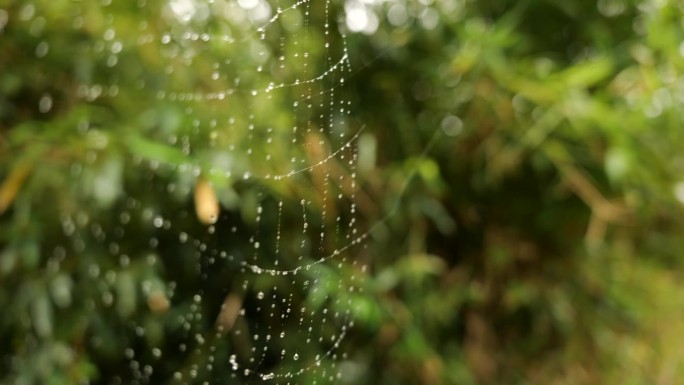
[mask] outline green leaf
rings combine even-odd
[[[561,82],[568,88],[584,89],[594,85],[604,80],[613,74],[613,63],[609,57],[600,57],[584,62],[578,63],[561,72],[554,76],[548,80]]]
[[[50,287],[50,292],[52,296],[54,303],[60,308],[65,308],[70,306],[72,302],[72,298],[73,282],[70,276],[63,274],[58,274],[52,281]]]
[[[137,292],[135,282],[132,274],[128,271],[123,271],[118,274],[116,284],[117,302],[116,307],[118,314],[124,318],[128,318],[134,313],[137,302]]]
[[[129,147],[132,153],[141,157],[144,159],[151,160],[173,165],[179,165],[187,162],[188,158],[182,151],[176,148],[154,142],[135,134],[132,134],[127,137],[125,142]]]
[[[623,148],[617,147],[613,147],[606,153],[604,162],[606,173],[612,182],[617,182],[623,179],[629,171],[629,156]]]
[[[31,303],[31,315],[34,328],[37,335],[44,338],[52,336],[53,330],[53,310],[46,292],[44,290],[40,290]]]
[[[117,156],[109,156],[106,160],[99,168],[93,179],[93,195],[101,207],[110,207],[121,194],[123,189],[122,177],[124,168],[122,159]]]

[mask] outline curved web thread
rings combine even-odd
[[[287,143],[279,134],[290,135],[292,146],[288,150],[295,154],[300,147],[302,132],[309,133],[313,128],[299,126],[315,124],[319,126],[319,132],[324,133],[324,116],[306,117],[312,107],[324,110],[324,103],[329,102],[328,133],[338,127],[340,140],[330,143],[334,146],[327,158],[332,158],[355,140],[359,133],[349,131],[350,102],[336,97],[335,90],[344,84],[344,75],[351,71],[344,35],[340,36],[340,59],[333,64],[329,46],[330,22],[326,20],[324,48],[327,66],[316,73],[305,47],[300,50],[296,31],[287,33],[295,37],[291,46],[285,46],[286,39],[280,36],[280,46],[271,51],[265,44],[270,28],[284,16],[303,7],[305,17],[300,23],[308,27],[309,1],[300,1],[288,7],[275,6],[277,14],[259,27],[249,29],[239,43],[230,43],[230,47],[238,47],[236,51],[222,51],[223,47],[209,46],[215,36],[212,31],[199,33],[196,29],[207,26],[191,24],[186,14],[175,15],[188,24],[169,23],[165,28],[173,30],[159,33],[160,55],[168,60],[165,70],[170,85],[156,92],[156,100],[187,104],[186,113],[199,115],[195,104],[209,101],[218,102],[215,106],[215,117],[209,120],[197,118],[192,120],[192,135],[173,133],[164,138],[169,144],[175,145],[186,155],[191,155],[192,147],[203,148],[207,143],[196,143],[202,138],[192,136],[200,132],[211,132],[210,146],[219,141],[227,142],[222,144],[232,158],[224,161],[224,167],[208,167],[208,173],[221,173],[226,177],[281,179],[312,168],[295,166],[306,162],[302,157],[291,161],[293,167],[286,169],[269,154],[265,154],[257,166],[252,164],[250,169],[243,169],[237,164],[248,164],[240,158],[252,158],[254,142],[261,139],[269,143]],[[188,84],[174,85],[173,78],[177,72],[186,72],[196,60],[212,52],[215,60],[212,64],[211,80],[205,85],[207,79],[200,79],[202,88],[189,91],[174,91],[173,88],[187,88]],[[287,134],[284,127],[272,127],[257,116],[268,111],[258,111],[257,105],[282,103],[275,98],[292,98],[292,113],[302,121],[291,122],[292,133]],[[282,75],[274,76],[263,84],[241,74],[248,71],[263,73],[263,63],[245,71],[245,63],[237,63],[241,57],[252,55],[257,62],[271,58],[280,65],[277,69]],[[241,105],[239,113],[251,111],[247,120],[219,112],[233,101]],[[100,91],[93,93],[86,90],[109,88],[99,84],[83,85],[83,95],[90,100],[106,95]],[[155,41],[147,23],[141,23],[144,44]],[[112,41],[117,35],[113,28],[105,30],[105,40]],[[285,88],[295,88],[287,95],[272,95]],[[302,68],[291,69],[285,64],[290,59]],[[222,41],[236,42],[234,38],[219,35]],[[120,53],[122,43],[115,40],[112,44]],[[252,45],[248,51],[238,49],[248,43]],[[178,0],[170,3],[195,3],[189,0]],[[305,33],[301,40],[307,44],[309,33]],[[245,154],[235,155],[230,153],[246,149]],[[221,88],[224,83],[230,83],[230,88]],[[270,170],[258,173],[257,168]],[[329,6],[326,2],[326,19]],[[205,88],[219,88],[210,91]],[[225,81],[229,76],[233,81]],[[230,128],[221,130],[221,126]]]
[[[307,376],[333,382],[338,375],[339,348],[353,322],[350,297],[339,293],[359,291],[355,281],[362,266],[342,255],[367,238],[367,234],[356,236],[355,203],[355,142],[362,129],[351,130],[351,103],[339,95],[351,68],[343,34],[334,43],[329,1],[324,2],[323,41],[315,42],[310,14],[311,0],[286,5],[272,4],[275,14],[257,27],[241,27],[232,35],[211,30],[212,16],[195,23],[193,11],[173,9],[185,4],[212,8],[215,2],[173,1],[159,8],[177,17],[150,34],[150,23],[139,24],[144,33],[135,42],[138,48],[158,48],[160,56],[169,60],[159,81],[166,85],[154,93],[154,101],[183,108],[183,124],[172,130],[151,133],[143,139],[170,148],[172,156],[161,159],[139,150],[140,142],[133,141],[134,163],[151,171],[146,179],[158,193],[187,195],[188,186],[176,182],[168,184],[162,176],[176,173],[197,184],[207,180],[232,190],[258,191],[240,215],[245,224],[237,226],[235,212],[223,213],[204,230],[184,226],[193,216],[187,210],[173,216],[149,201],[130,195],[122,205],[122,214],[111,223],[97,223],[87,215],[64,218],[75,254],[82,250],[87,237],[105,246],[123,268],[131,264],[137,246],[125,244],[125,235],[145,228],[155,233],[147,246],[151,251],[144,264],[152,270],[157,269],[172,238],[191,255],[191,269],[201,281],[191,298],[175,298],[177,283],[172,280],[167,286],[151,278],[142,288],[152,311],[164,312],[166,300],[182,308],[172,317],[182,341],[176,346],[157,346],[149,342],[150,353],[141,352],[134,344],[124,350],[135,383],[150,382],[167,351],[179,351],[188,357],[181,369],[173,371],[172,380],[178,383],[221,382],[221,368],[230,367],[232,378],[248,383],[254,380],[296,384],[299,377]],[[118,96],[113,91],[120,80],[115,76],[107,83],[82,85],[82,96],[89,101]],[[116,70],[121,43],[112,19],[102,39],[113,48],[107,66]],[[104,288],[121,279],[93,262],[91,276]],[[205,303],[208,286],[215,281],[225,297],[222,303]],[[269,116],[270,108],[291,100],[289,117]],[[208,64],[210,68],[193,80],[179,79],[187,69]],[[138,339],[145,340],[154,330],[136,322],[129,325]],[[289,31],[277,24],[296,11],[301,21],[290,22]],[[240,249],[228,250],[226,240],[248,240]],[[280,235],[295,225],[301,228],[287,239]],[[290,341],[305,341],[302,350],[288,348]],[[102,301],[111,306],[113,298],[105,288]],[[338,266],[323,266],[325,261],[340,256]],[[138,2],[141,9],[157,9],[143,1]],[[307,50],[317,47],[317,58]],[[219,285],[224,278],[232,287]]]

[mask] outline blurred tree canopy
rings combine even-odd
[[[277,353],[264,353],[260,366],[277,373],[321,360],[340,376],[320,370],[294,378],[275,378],[275,383],[424,384],[676,384],[684,371],[678,340],[684,338],[683,282],[684,209],[684,5],[674,0],[572,2],[431,0],[266,2],[262,1],[137,0],[128,2],[84,0],[0,0],[0,309],[0,378],[7,384],[162,383],[234,384],[270,381],[235,373],[232,355],[247,356],[249,342],[212,333],[213,327],[233,324],[222,319],[237,302],[247,326],[235,325],[259,336],[278,329],[285,337],[264,344],[272,351],[294,351],[297,358],[278,361]],[[261,239],[278,241],[263,245],[264,253],[284,256],[280,265],[315,283],[310,292],[278,274],[250,276],[249,259]],[[287,307],[323,310],[306,324],[261,310],[259,297],[275,288],[289,296]],[[334,73],[337,83],[311,82],[304,100],[295,86],[272,93],[251,93],[313,78]],[[291,159],[306,159],[305,171],[283,181],[250,177],[285,170]],[[345,337],[338,343],[312,343],[296,336],[310,326],[321,323],[321,334]],[[332,103],[348,101],[339,131],[316,131],[337,118]],[[323,228],[337,214],[333,236],[307,234],[306,227]],[[339,254],[331,238],[343,238],[343,259],[318,257]],[[326,164],[326,177],[317,174],[317,163]],[[329,174],[339,178],[339,185],[328,187]],[[307,52],[307,59],[288,60],[298,52]],[[209,218],[220,201],[220,219]],[[345,304],[354,324],[346,322]]]

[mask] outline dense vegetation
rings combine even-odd
[[[338,147],[334,137],[302,136],[301,145],[270,146],[239,130],[214,131],[216,120],[288,130],[299,119],[322,124],[314,114],[293,116],[294,91],[266,105],[239,94],[226,104],[216,100],[180,101],[159,95],[172,89],[213,92],[230,87],[231,79],[212,80],[215,62],[230,59],[231,76],[255,69],[254,44],[178,44],[179,55],[163,39],[163,30],[180,37],[195,22],[214,37],[249,29],[243,21],[215,14],[227,1],[196,1],[208,14],[190,24],[171,23],[165,1],[0,0],[0,309],[0,379],[10,384],[130,383],[143,368],[131,367],[131,356],[154,367],[149,383],[181,382],[171,374],[206,367],[207,353],[191,342],[188,351],[170,349],[191,339],[177,317],[189,311],[203,315],[191,328],[209,329],[225,299],[236,292],[249,310],[255,307],[255,292],[273,286],[292,291],[293,304],[310,303],[307,292],[268,276],[253,280],[245,294],[240,263],[255,246],[248,234],[281,242],[284,255],[296,255],[302,241],[300,200],[319,202],[304,210],[314,227],[325,221],[325,212],[339,212],[346,224],[353,213],[360,233],[370,232],[361,246],[350,248],[343,261],[318,268],[312,276],[322,282],[342,282],[324,298],[352,302],[354,325],[344,337],[340,384],[675,384],[684,373],[678,341],[684,337],[682,254],[684,247],[684,5],[672,0],[574,2],[429,0],[357,3],[380,18],[374,34],[348,33],[346,44],[352,69],[341,92],[350,100],[352,128],[358,131],[357,192],[339,188],[346,200],[326,206],[315,198],[323,183],[316,173],[284,183],[224,178],[206,171],[224,166],[237,174],[265,172],[265,166],[246,154],[249,143],[263,143],[249,150],[286,163],[293,152],[315,162],[326,146]],[[323,40],[339,51],[344,42],[336,33],[329,37],[319,28],[327,17],[344,27],[344,4],[311,1],[308,28],[291,41],[264,40],[271,53],[304,44],[318,73],[330,67]],[[228,356],[240,342],[214,343],[218,363],[187,382],[244,383],[232,376]],[[196,218],[198,185],[208,185],[222,205],[220,221],[214,238]],[[179,242],[172,225],[237,258],[216,272],[192,243]],[[326,348],[295,339],[282,342],[290,350],[318,354]],[[240,77],[246,87],[269,84],[268,72]],[[293,30],[285,16],[272,26],[284,35]],[[235,157],[226,160],[221,154],[229,142],[238,144]],[[300,377],[297,383],[327,383],[328,377]],[[264,200],[265,214],[256,221],[250,211]],[[287,202],[276,234],[277,201]],[[282,331],[302,329],[301,323],[282,322]],[[330,168],[347,178],[347,165],[335,163]],[[154,346],[165,346],[163,360],[155,359]],[[201,309],[193,308],[195,293],[201,293]],[[262,328],[257,312],[246,318]],[[323,85],[318,96],[324,99],[331,89]],[[147,30],[155,39],[141,43]],[[286,69],[304,70],[294,61]]]

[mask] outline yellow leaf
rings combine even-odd
[[[20,188],[29,174],[32,167],[29,164],[23,163],[14,168],[0,187],[0,214],[2,214],[11,204],[14,200]]]
[[[201,222],[208,225],[216,222],[220,213],[220,208],[216,193],[211,185],[204,178],[199,178],[195,187],[195,203],[196,215]]]

